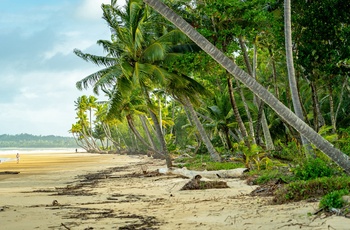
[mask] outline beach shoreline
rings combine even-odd
[[[15,162],[7,162],[0,165],[0,171],[19,171],[19,174],[6,174],[0,175],[0,210],[1,228],[6,230],[35,229],[163,229],[293,229],[348,229],[350,220],[343,217],[335,216],[328,217],[311,215],[318,209],[318,202],[302,202],[280,205],[269,205],[270,197],[253,197],[249,195],[257,186],[249,186],[241,179],[224,179],[230,188],[222,189],[192,190],[183,191],[179,189],[190,180],[176,175],[158,175],[157,169],[165,167],[165,162],[144,156],[131,156],[112,154],[69,153],[45,154],[34,154],[22,155],[19,164]]]

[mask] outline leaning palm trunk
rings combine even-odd
[[[181,101],[186,108],[189,112],[193,121],[196,126],[197,129],[200,134],[201,138],[205,145],[213,161],[221,161],[221,157],[220,156],[216,151],[210,140],[203,127],[199,120],[197,115],[192,105],[192,104],[187,96],[181,96]]]
[[[313,110],[314,124],[314,128],[317,133],[321,127],[325,125],[325,121],[323,117],[321,112],[320,105],[318,97],[318,89],[316,85],[316,82],[312,80],[310,83],[312,94]]]
[[[329,99],[330,108],[330,112],[332,128],[332,132],[335,133],[336,133],[336,123],[334,107],[333,92],[332,86],[330,85],[328,85]]]
[[[143,0],[176,26],[188,36],[192,40],[215,60],[244,84],[254,93],[274,110],[278,115],[284,119],[303,136],[305,137],[318,148],[326,154],[348,173],[350,174],[350,157],[333,147],[333,145],[323,138],[290,110],[265,88],[241,69],[218,49],[199,33],[189,24],[164,4],[158,0]]]
[[[160,124],[158,119],[156,115],[150,108],[152,104],[151,99],[150,101],[149,95],[147,91],[148,90],[144,88],[144,94],[146,101],[146,102],[149,107],[149,113],[151,118],[153,122],[157,137],[160,144],[160,153],[164,155],[168,169],[172,167],[172,161],[168,151],[167,148],[163,133],[161,128],[161,124]]]
[[[146,123],[146,119],[144,115],[139,115],[140,120],[142,125],[147,137],[150,144],[153,149],[156,149],[156,145],[153,139]]]
[[[256,45],[254,46],[253,67],[251,65],[249,59],[248,54],[244,40],[240,37],[239,36],[239,41],[241,49],[243,53],[245,64],[247,69],[250,76],[256,79],[257,59],[257,50]],[[273,150],[275,149],[270,132],[268,128],[268,126],[266,116],[264,111],[262,109],[261,113],[262,111],[260,118],[257,123],[258,130],[260,130],[260,125],[262,128],[265,140],[267,150]],[[261,139],[259,135],[254,133],[253,124],[250,117],[251,131],[254,142],[258,142],[259,141],[256,141]],[[254,95],[254,103],[257,108],[259,108],[260,103],[255,94]],[[250,115],[249,109],[246,109],[248,117],[248,119]]]
[[[133,119],[132,119],[131,115],[127,115],[127,120],[129,127],[134,134],[141,143],[150,150],[155,152],[158,153],[158,151],[150,146],[143,138],[136,128],[135,127],[133,123]]]
[[[241,36],[239,39],[239,43],[243,52],[244,60],[246,66],[248,71],[249,75],[256,79],[256,72],[258,55],[257,54],[257,47],[256,43],[254,46],[253,67],[250,64],[248,54],[244,40],[243,40]],[[256,126],[259,132],[260,128],[261,125],[264,136],[267,150],[273,150],[275,149],[270,132],[268,128],[268,126],[266,116],[262,106],[262,110]],[[254,93],[254,102],[255,106],[259,109],[259,105],[261,104],[256,95]],[[252,137],[253,137],[257,140],[254,142],[259,142],[261,138],[257,132],[256,136],[254,133],[254,129],[251,129],[253,134]]]
[[[256,145],[254,127],[252,117],[248,106],[245,98],[244,93],[242,89],[239,85],[239,83],[235,77],[234,78],[236,82],[236,86],[237,86],[241,96],[241,99],[243,103],[245,109],[249,124],[250,134],[252,139],[252,143]],[[246,49],[245,43],[242,37],[243,36],[239,36],[239,42],[241,49],[243,53],[244,61],[249,75],[253,77],[253,73],[252,68],[250,64],[248,53]]]
[[[253,120],[250,112],[249,109],[244,93],[242,87],[240,87],[240,84],[238,80],[234,77],[233,78],[235,81],[237,90],[238,90],[244,107],[245,109],[248,121],[250,135],[252,143],[252,144],[256,144],[255,138],[255,134],[254,129]]]
[[[202,141],[198,133],[196,132],[194,133],[196,140],[197,146],[195,147],[194,154],[198,154],[197,153],[202,143]],[[193,127],[194,127],[191,117],[191,115],[189,113],[188,109],[184,107],[184,110],[187,118],[192,128]],[[195,113],[199,116],[201,116],[201,114],[197,113]],[[207,117],[203,115],[203,117],[204,117],[208,119],[211,119]]]
[[[246,128],[244,124],[240,114],[238,108],[234,95],[234,91],[232,83],[232,80],[230,75],[227,75],[227,81],[230,99],[231,106],[233,110],[234,115],[239,128],[242,134],[244,142],[246,146],[246,147],[250,148],[250,144]]]
[[[291,23],[291,19],[290,0],[285,0],[284,4],[285,28],[285,41],[286,57],[288,73],[288,77],[289,83],[292,99],[293,106],[295,113],[300,119],[304,121],[304,117],[301,104],[296,80],[295,75],[293,58],[292,47],[292,38]],[[302,135],[301,136],[301,141],[303,146],[304,146],[307,153],[313,155],[311,150],[309,141]]]
[[[258,122],[258,126],[259,125],[261,124],[265,141],[267,151],[268,150],[273,150],[275,149],[268,125],[266,117],[264,110],[264,103],[254,95],[254,102],[259,109],[261,104],[262,115],[261,113],[261,122]],[[252,77],[255,79],[257,79],[256,71],[257,67],[257,39],[255,42],[254,48],[253,67],[253,73]]]

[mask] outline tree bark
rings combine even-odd
[[[171,22],[183,32],[200,47],[229,72],[236,77],[267,104],[280,116],[284,119],[302,135],[303,135],[313,144],[327,155],[348,173],[350,174],[350,157],[343,153],[338,149],[334,148],[334,146],[322,137],[291,111],[272,94],[248,74],[241,69],[218,49],[183,19],[174,12],[163,3],[158,0],[143,0],[145,2]]]

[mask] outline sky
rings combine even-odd
[[[88,53],[99,55],[104,55],[102,48],[95,43],[101,39],[110,40],[110,31],[106,23],[102,18],[101,3],[110,3],[110,0],[0,0],[0,134],[21,134],[70,136],[69,130],[76,121],[74,101],[81,95],[93,95],[91,90],[78,91],[75,86],[76,82],[102,68],[86,62],[75,55],[72,51],[76,48]],[[119,0],[118,4],[124,5],[125,0]]]

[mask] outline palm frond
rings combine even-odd
[[[102,46],[105,52],[107,52],[110,57],[118,58],[125,52],[123,48],[124,47],[121,47],[119,43],[113,42],[106,40],[99,40],[98,39],[97,44]]]
[[[163,43],[156,41],[145,49],[142,54],[141,58],[146,61],[149,62],[153,63],[155,61],[159,61],[164,59],[166,55],[167,51],[167,45],[164,43]]]
[[[76,83],[76,88],[80,90],[84,89],[82,88],[86,89],[90,86],[94,85],[101,77],[102,76],[109,71],[109,68],[106,68],[89,75]]]
[[[80,50],[76,49],[74,49],[74,53],[79,57],[88,62],[91,62],[97,65],[98,66],[106,66],[106,67],[114,65],[117,63],[115,58],[111,58],[102,56],[93,55],[84,53]]]
[[[146,63],[142,64],[139,64],[139,71],[145,73],[142,76],[148,77],[152,82],[153,83],[161,85],[164,85],[167,80],[171,78],[171,73],[170,73],[165,69],[158,65],[148,64],[150,63]]]
[[[164,34],[164,35],[157,39],[160,42],[166,42],[175,45],[181,43],[188,42],[189,40],[189,39],[184,33],[177,29],[175,29],[168,32]]]

